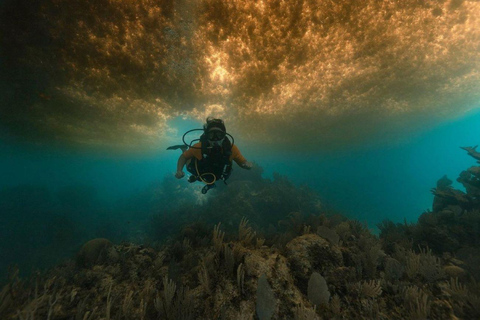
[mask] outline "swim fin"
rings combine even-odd
[[[181,149],[182,152],[185,152],[188,148],[188,146],[184,145],[173,145],[175,146],[171,146],[166,149],[169,150],[174,150]]]
[[[206,194],[209,190],[216,187],[216,185],[214,184],[208,184],[204,186],[201,191],[203,193],[201,194]]]

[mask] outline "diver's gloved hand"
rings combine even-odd
[[[185,175],[186,174],[182,171],[178,171],[175,173],[175,177],[178,179],[180,179],[184,177]]]
[[[241,168],[249,170],[253,167],[253,164],[251,162],[247,161],[239,166],[241,167]]]

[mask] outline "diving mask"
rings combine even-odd
[[[224,139],[226,135],[226,132],[225,132],[220,129],[216,128],[212,128],[211,130],[206,133],[207,139],[210,141],[219,141]]]

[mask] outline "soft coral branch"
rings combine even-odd
[[[478,152],[475,150],[478,146],[478,145],[474,147],[459,147],[462,149],[467,151],[469,155],[476,159],[479,164],[480,162],[480,152]]]

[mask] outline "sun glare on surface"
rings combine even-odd
[[[270,142],[300,145],[306,137],[319,137],[319,141],[344,144],[373,138],[385,129],[418,128],[420,123],[435,123],[459,116],[480,105],[480,1],[332,1],[328,0],[288,1],[163,1],[141,0],[137,1],[45,0],[37,6],[22,6],[24,1],[11,2],[3,12],[2,58],[9,63],[2,86],[10,93],[1,108],[2,123],[16,134],[83,144],[150,147],[152,143],[166,138],[168,119],[181,115],[200,120],[212,105],[221,105],[223,115],[235,129],[255,143]],[[254,128],[263,132],[259,137],[251,134]],[[24,26],[25,17],[35,22]]]

